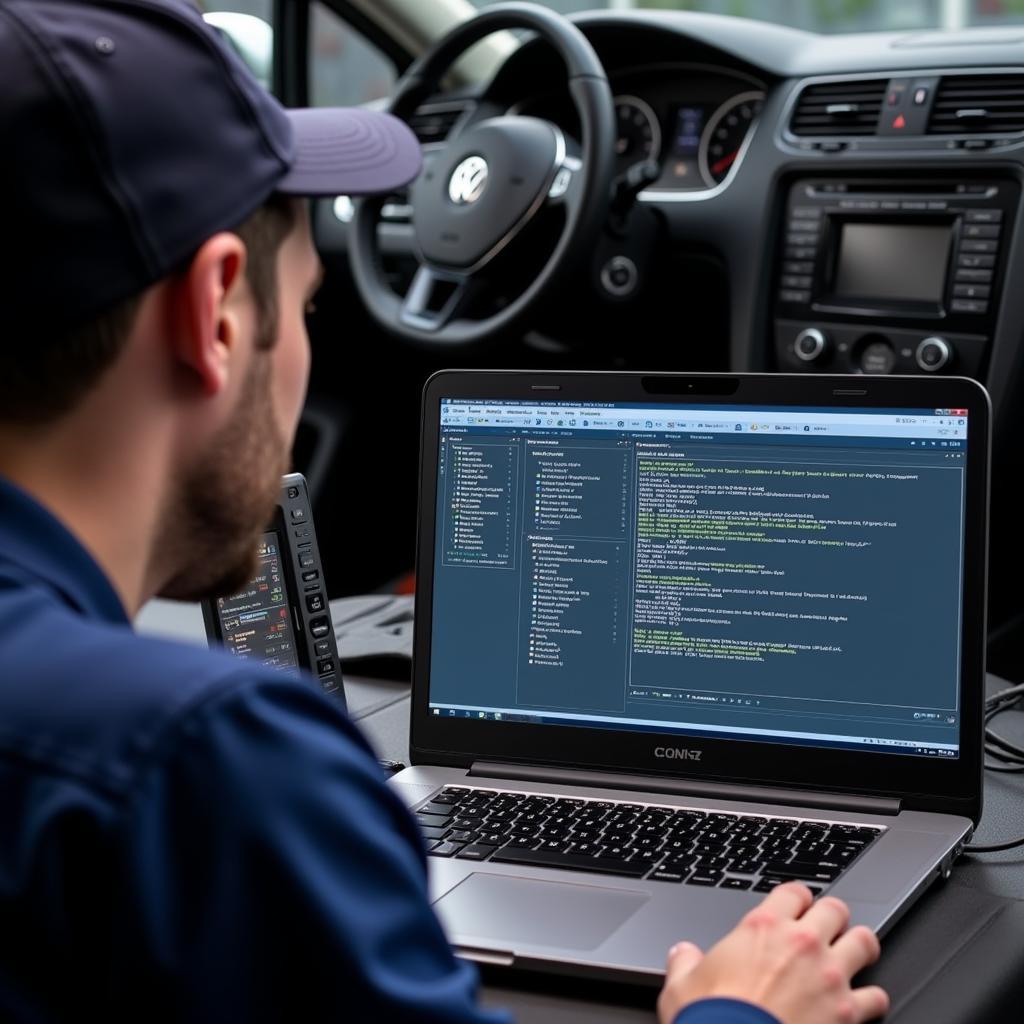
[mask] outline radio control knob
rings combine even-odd
[[[828,346],[828,338],[819,328],[806,328],[797,335],[794,344],[794,353],[799,360],[811,363],[822,357]]]
[[[953,354],[950,344],[943,338],[936,336],[926,338],[918,345],[915,355],[916,362],[921,369],[927,372],[937,372],[947,365],[952,359]]]

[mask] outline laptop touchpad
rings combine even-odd
[[[587,950],[596,948],[649,900],[646,893],[581,884],[551,882],[493,874],[473,873],[433,905],[452,939],[457,942],[480,940],[490,943],[526,944]]]

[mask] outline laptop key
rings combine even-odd
[[[421,826],[420,830],[425,839],[432,840],[441,840],[449,830],[447,827]]]
[[[446,817],[452,814],[452,809],[451,804],[434,800],[422,806],[418,809],[417,813],[421,814],[423,813],[438,814]]]
[[[485,860],[496,850],[495,846],[476,844],[472,844],[465,847],[455,854],[458,859],[467,859],[479,861]]]
[[[474,831],[456,830],[451,830],[445,838],[451,842],[470,843],[474,843],[478,840],[479,833]]]
[[[424,814],[420,813],[416,815],[418,823],[423,827],[448,827],[451,821],[451,817],[434,814]]]
[[[686,881],[689,884],[708,886],[716,886],[722,879],[724,874],[720,871],[704,871],[702,867],[698,866]]]
[[[819,864],[797,862],[783,863],[772,861],[765,865],[764,874],[768,876],[779,877],[783,879],[833,881],[840,873],[840,869],[829,867],[824,867]]]
[[[668,882],[681,883],[687,872],[683,871],[675,871],[662,868],[657,868],[649,877],[653,880]]]
[[[784,882],[785,879],[774,877],[763,877],[753,886],[753,891],[764,893],[772,891],[776,887]]]
[[[463,848],[463,844],[448,842],[440,842],[438,845],[428,851],[430,856],[437,856],[450,857],[457,853]]]
[[[726,877],[722,881],[718,887],[723,888],[741,890],[748,890],[753,884],[753,880],[744,878]]]
[[[650,865],[646,863],[633,864],[627,861],[601,857],[583,856],[573,852],[565,853],[540,849],[536,850],[513,849],[507,846],[495,852],[491,859],[491,863],[497,862],[544,866],[590,872],[606,873],[637,878],[641,877],[650,869]]]

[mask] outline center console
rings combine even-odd
[[[814,179],[797,180],[787,192],[782,242],[774,273],[774,339],[777,368],[787,371],[851,373],[951,373],[981,376],[994,330],[1006,266],[1007,234],[1015,217],[1020,188],[1008,180],[947,181]]]

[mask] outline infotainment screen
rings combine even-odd
[[[952,234],[951,225],[894,224],[841,222],[833,290],[834,297],[862,300],[880,299],[913,302],[942,303]]]

